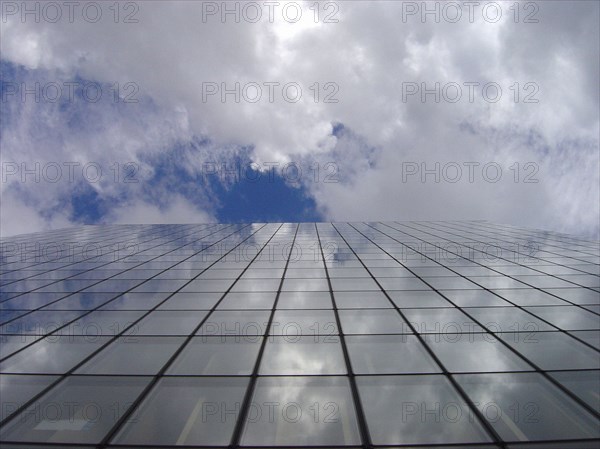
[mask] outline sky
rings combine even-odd
[[[0,233],[4,236],[84,224],[408,220],[483,220],[568,233],[598,240],[600,224],[599,101],[600,10],[598,1],[494,2],[312,1],[284,2],[20,2],[2,1],[0,24],[0,143],[1,180]]]

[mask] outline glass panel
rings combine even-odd
[[[600,329],[600,316],[599,316],[575,306],[565,306],[563,307],[528,307],[527,310],[541,318],[546,320],[563,330],[595,330]]]
[[[412,335],[396,335],[368,336],[346,336],[346,341],[353,369],[355,374],[384,374],[425,373],[440,372],[440,369],[417,338]]]
[[[290,337],[301,335],[330,335],[337,334],[338,332],[335,316],[333,310],[277,310],[274,315],[269,334],[274,335],[282,335]]]
[[[0,308],[4,310],[21,309],[33,310],[46,305],[65,296],[65,293],[52,293],[48,292],[46,293],[29,293],[1,303]],[[4,286],[2,290],[0,294],[4,293]]]
[[[149,378],[102,377],[86,376],[84,377],[70,377],[55,387],[42,398],[23,412],[0,431],[0,435],[4,440],[13,441],[59,443],[98,443],[114,425],[121,414],[125,412],[150,380]]]
[[[564,372],[549,372],[550,376],[559,381],[565,387],[600,413],[600,371],[566,371]]]
[[[111,311],[99,310],[90,313],[73,322],[63,329],[57,332],[62,335],[78,335],[93,336],[102,335],[113,336],[118,334],[133,325],[130,329],[126,331],[127,335],[135,334],[137,324],[133,324],[146,312],[142,311]]]
[[[263,337],[256,336],[236,337],[203,337],[193,337],[167,371],[167,374],[180,375],[250,375],[254,367],[260,346]]]
[[[467,279],[454,275],[456,276],[430,277],[424,278],[422,279],[436,289],[468,289],[477,288],[477,285]],[[474,277],[474,281],[478,280]]]
[[[85,293],[78,293],[63,299],[57,302],[47,306],[44,310],[88,310],[96,308],[113,298],[116,294],[108,293]]]
[[[282,291],[329,291],[329,287],[326,279],[292,279],[286,278],[283,283]]]
[[[0,324],[3,324],[8,322],[28,313],[30,312],[26,310],[0,310]]]
[[[361,444],[348,379],[336,377],[318,377],[264,378],[258,380],[241,440],[242,445],[265,446],[297,446],[306,447],[314,445],[352,445]]]
[[[377,334],[412,333],[409,327],[396,310],[368,309],[360,310],[342,310],[338,311],[344,334]]]
[[[340,291],[336,291],[334,294],[337,308],[393,308],[393,305],[381,291],[370,291],[356,292],[348,291],[344,292]]]
[[[473,290],[441,290],[440,292],[453,302],[456,305],[460,307],[494,306],[509,306],[511,304],[490,292],[482,289],[475,289]]]
[[[271,311],[214,311],[207,319],[198,331],[197,335],[209,336],[214,335],[250,336],[255,335],[264,335],[266,331]]]
[[[424,336],[426,342],[449,372],[484,372],[507,371],[530,371],[534,369],[521,359],[491,334],[475,333],[467,334],[428,334]]]
[[[457,308],[431,308],[429,309],[403,309],[403,312],[408,320],[419,333],[441,333],[448,334],[455,333],[472,332],[481,328]]]
[[[492,332],[499,334],[503,332],[518,332],[525,331],[529,332],[551,330],[556,330],[556,328],[542,321],[536,317],[516,307],[496,307],[492,308],[468,308],[464,311],[469,314]]]
[[[203,311],[154,311],[134,326],[136,330],[135,335],[189,335],[201,322],[209,312]]]
[[[572,302],[576,304],[600,304],[600,292],[588,289],[582,288],[570,288],[552,289],[548,288],[543,290],[548,292],[559,297]]]
[[[221,297],[221,293],[198,292],[200,293],[177,293],[171,297],[157,308],[157,310],[211,310]]]
[[[520,306],[547,305],[566,305],[565,301],[564,301],[540,290],[532,289],[516,289],[512,290],[492,290],[498,295]]]
[[[248,378],[196,378],[178,377],[176,378],[162,378],[148,396],[134,413],[135,419],[127,423],[114,439],[112,443],[144,445],[228,445],[239,413],[239,409],[248,383]]]
[[[279,298],[277,305],[277,309],[332,309],[332,304],[331,297],[329,292],[281,292]]]
[[[263,291],[267,292],[272,290],[274,292],[278,290],[280,283],[280,279],[241,279],[235,284],[231,290],[233,292],[244,292]]]
[[[60,374],[65,373],[94,351],[98,349],[110,339],[110,337],[59,336],[61,337],[47,337],[39,341],[34,344],[0,363],[0,372],[7,373],[37,373]]]
[[[370,278],[332,278],[331,281],[333,291],[381,291],[380,287],[376,284],[374,280]]]
[[[69,322],[86,313],[82,311],[35,311],[14,320],[1,326],[0,327],[0,333],[5,334],[32,335],[36,335],[43,336],[55,331]]]
[[[220,304],[217,309],[272,309],[276,296],[276,292],[260,292],[256,293],[228,293]]]
[[[22,348],[34,342],[43,338],[48,338],[53,339],[56,337],[46,337],[31,335],[0,335],[0,358],[4,359]]]
[[[491,441],[469,407],[454,390],[445,376],[436,375],[406,376],[369,376],[357,378],[358,388],[373,443],[379,445],[407,444],[472,443]]]
[[[184,337],[146,337],[129,336],[119,338],[110,344],[81,367],[76,370],[75,374],[110,374],[117,375],[121,374],[134,375],[152,375],[157,373],[184,341]]]
[[[101,307],[101,310],[149,310],[153,308],[162,301],[170,294],[167,293],[128,293],[120,296]]]
[[[11,415],[20,407],[53,382],[59,377],[55,376],[21,375],[10,375],[2,374],[0,377],[0,421]]]
[[[345,374],[346,369],[339,337],[332,336],[324,337],[305,336],[303,337],[268,337],[267,342],[259,370],[259,374],[266,375]]]
[[[234,281],[233,279],[220,280],[204,279],[200,279],[191,282],[180,290],[185,293],[189,292],[225,292],[230,288]]]
[[[505,441],[555,440],[559,439],[600,438],[600,429],[597,421],[584,409],[537,373],[503,373],[496,374],[457,375],[456,379],[482,412],[483,415]]]
[[[560,332],[542,332],[536,333],[531,332],[527,333],[516,333],[510,334],[506,333],[501,336],[502,339],[542,369],[549,370],[594,369],[600,368],[600,359],[597,352],[565,334]]]
[[[438,307],[450,307],[451,305],[449,302],[436,292],[432,291],[389,291],[387,292],[395,304],[400,308],[415,308]]]
[[[591,345],[600,351],[600,331],[572,331],[568,333],[582,340]]]

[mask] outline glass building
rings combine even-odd
[[[468,222],[307,223],[88,226],[2,239],[0,323],[0,448],[71,447],[312,447],[597,448],[600,444],[600,247],[597,241],[473,220]]]

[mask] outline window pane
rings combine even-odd
[[[24,411],[0,431],[2,439],[10,441],[65,443],[98,443],[116,422],[120,415],[124,413],[149,381],[149,378],[76,376],[71,376],[55,387],[37,402]]]
[[[282,291],[329,291],[329,287],[326,279],[295,279],[285,278],[282,288]]]
[[[47,337],[42,339],[31,346],[16,354],[0,363],[0,372],[7,373],[36,373],[61,374],[66,372],[76,365],[91,353],[98,349],[110,339],[109,337],[60,336],[62,337]]]
[[[542,321],[538,318],[516,307],[495,307],[493,308],[468,308],[464,310],[475,319],[485,326],[492,332],[499,334],[506,332],[518,332],[525,331],[529,332],[551,330],[556,330],[556,328]]]
[[[274,315],[270,330],[270,335],[282,335],[286,336],[307,335],[333,335],[338,333],[335,316],[333,310],[277,310]]]
[[[5,334],[34,335],[44,336],[50,333],[61,327],[80,316],[86,312],[80,311],[42,311],[33,312],[23,316],[1,326],[0,327],[0,333]],[[61,332],[65,332],[63,329]]]
[[[542,369],[549,370],[594,369],[600,368],[600,360],[597,352],[581,343],[571,337],[560,332],[539,332],[535,333],[529,332],[510,334],[506,333],[501,336],[506,342]]]
[[[196,293],[178,293],[170,297],[169,299],[159,306],[157,310],[211,310],[223,294],[219,293],[211,292],[198,292]]]
[[[559,297],[577,304],[600,304],[600,292],[593,290],[581,288],[563,288],[559,289],[544,289],[549,293],[550,293]]]
[[[600,371],[566,371],[564,372],[551,372],[549,375],[557,380],[564,386],[600,413]]]
[[[572,331],[568,333],[578,338],[591,345],[600,351],[600,331]]]
[[[263,335],[267,329],[270,313],[269,311],[214,311],[207,319],[197,333],[197,335],[209,336],[214,335],[250,336],[255,335]]]
[[[306,336],[302,337],[268,337],[259,372],[263,375],[292,375],[315,374],[346,374],[346,368],[340,343],[339,337],[333,336],[322,337]]]
[[[381,291],[378,285],[370,278],[332,278],[331,281],[333,291]]]
[[[249,378],[194,378],[178,377],[161,379],[148,396],[134,413],[135,421],[128,422],[114,439],[112,443],[146,445],[225,445],[229,444]]]
[[[331,297],[329,292],[281,292],[277,305],[277,309],[331,309],[332,307]]]
[[[202,321],[208,312],[202,311],[154,311],[134,326],[136,330],[135,335],[189,335]]]
[[[381,291],[346,292],[338,291],[334,293],[337,308],[394,308],[391,303]]]
[[[482,426],[473,415],[468,405],[458,396],[445,376],[438,375],[408,376],[366,376],[357,378],[358,389],[365,412],[370,434],[374,444],[414,444],[473,443],[490,441]]]
[[[467,334],[428,334],[424,336],[426,342],[449,372],[483,372],[506,371],[530,371],[534,369],[521,359],[491,334],[475,333]]]
[[[128,293],[123,295],[122,295],[102,306],[100,310],[150,310],[166,298],[170,293]]]
[[[0,416],[0,420],[3,420],[14,413],[16,409],[20,407],[53,382],[59,377],[56,376],[20,375],[10,375],[2,374],[0,377],[0,405],[1,409]]]
[[[566,330],[595,330],[600,329],[600,316],[599,316],[575,306],[557,307],[527,307],[528,311],[549,322],[561,329]]]
[[[159,371],[184,341],[184,337],[144,337],[128,336],[118,338],[76,371],[76,374],[104,374],[153,375]]]
[[[410,329],[396,310],[367,309],[361,310],[340,310],[339,315],[344,334],[376,334],[411,333]]]
[[[586,411],[540,375],[536,373],[503,373],[497,374],[456,375],[456,379],[475,403],[479,403],[482,413],[504,440],[509,441],[550,440],[560,439],[599,438],[600,432],[597,421]]]
[[[496,294],[520,306],[545,305],[565,305],[566,303],[560,299],[553,296],[542,291],[534,289],[515,289],[509,290],[493,290]]]
[[[430,291],[389,291],[387,292],[394,302],[399,308],[414,308],[437,307],[449,307],[452,305],[436,292]]]
[[[403,312],[409,321],[419,333],[443,333],[447,334],[451,333],[472,332],[478,328],[476,324],[462,312],[456,308],[432,308],[430,309],[403,309]]]
[[[245,309],[272,309],[276,296],[276,292],[256,292],[254,293],[228,293],[218,307],[219,310],[224,309],[232,309],[236,310]]]
[[[291,445],[304,447],[316,445],[352,445],[361,444],[349,386],[347,378],[331,377],[299,377],[267,378],[263,377],[258,380],[241,440],[243,445],[278,445]]]
[[[488,291],[481,289],[475,289],[473,290],[444,290],[440,292],[460,307],[495,306],[509,306],[511,304]]]
[[[193,337],[167,371],[167,374],[182,375],[250,375],[254,367],[260,346],[263,337],[256,336],[234,337],[204,337]]]
[[[347,336],[346,341],[353,369],[356,374],[387,374],[440,372],[441,370],[427,352],[420,341],[414,335],[397,335],[365,336]]]

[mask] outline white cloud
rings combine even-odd
[[[78,18],[72,23],[22,22],[11,15],[1,32],[3,58],[66,79],[74,74],[108,83],[136,82],[140,89],[138,97],[152,98],[152,107],[124,104],[125,111],[112,121],[108,108],[98,115],[99,126],[94,134],[87,129],[79,134],[59,123],[52,123],[50,154],[62,160],[98,158],[104,160],[138,160],[142,154],[160,152],[177,142],[186,142],[203,134],[214,140],[213,150],[234,145],[253,145],[256,162],[301,160],[336,161],[343,183],[309,183],[305,184],[329,220],[481,218],[579,233],[597,234],[599,217],[598,106],[598,2],[538,2],[537,23],[522,23],[529,10],[521,3],[518,24],[508,3],[503,3],[503,18],[497,23],[486,22],[477,9],[474,23],[467,23],[466,8],[459,23],[420,21],[416,16],[402,22],[402,2],[339,2],[338,23],[313,23],[312,2],[302,3],[302,23],[287,24],[277,8],[274,23],[268,23],[266,6],[260,23],[224,22],[212,15],[203,23],[201,2],[139,2],[138,23],[114,23],[110,14],[94,25]],[[435,163],[496,162],[504,169],[502,182],[401,182],[402,162]],[[403,82],[426,82],[430,88],[436,81],[463,85],[463,97],[458,103],[419,101],[418,94],[402,101]],[[203,82],[232,85],[236,82],[263,85],[263,101],[220,102],[217,94],[203,99]],[[32,135],[39,131],[21,123],[2,137],[3,155],[41,157]],[[464,82],[486,83],[492,81],[502,86],[503,98],[495,104],[483,100],[479,87],[471,104]],[[538,165],[537,184],[511,182],[513,163]],[[370,156],[350,138],[336,139],[331,136],[332,123],[340,122],[377,151]],[[286,102],[281,95],[281,84],[299,82],[304,94],[298,103]],[[336,82],[338,103],[323,103],[326,82]],[[268,81],[279,82],[274,103],[266,102]],[[112,185],[97,185],[117,195],[121,190]],[[533,93],[539,103],[523,103],[525,96]],[[313,83],[319,82],[319,102],[314,101]],[[196,171],[203,158],[189,168]],[[54,195],[52,190],[37,196]],[[515,88],[520,100],[514,101]]]

